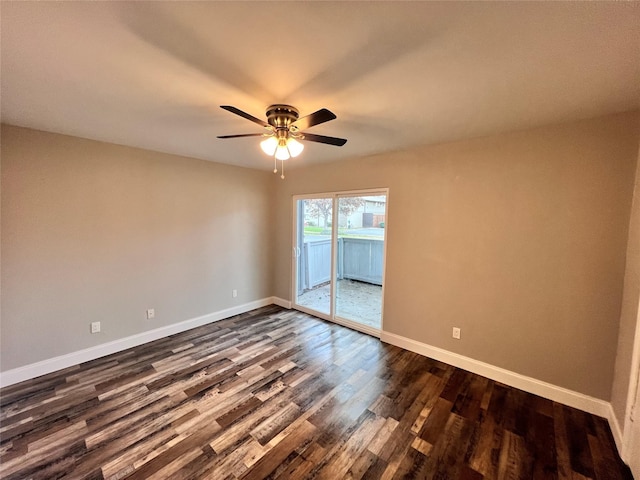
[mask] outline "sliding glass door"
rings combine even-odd
[[[373,334],[378,334],[382,327],[382,315],[385,251],[385,237],[387,222],[387,190],[335,193],[294,198],[294,301],[294,307],[332,321]]]

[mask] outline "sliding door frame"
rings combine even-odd
[[[324,192],[294,195],[292,201],[293,222],[292,235],[291,290],[292,308],[347,327],[379,338],[383,330],[384,320],[384,296],[386,280],[386,263],[389,197],[389,187],[342,191]],[[384,232],[381,301],[381,317],[380,330],[336,315],[336,284],[338,236],[338,202],[339,198],[358,196],[370,196],[375,195],[385,195],[385,225]],[[317,198],[332,198],[331,254],[330,313],[326,314],[297,304],[298,290],[298,258],[300,254],[298,231],[300,214],[298,210],[298,201]]]

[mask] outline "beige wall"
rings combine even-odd
[[[626,256],[626,267],[624,281],[624,288],[615,369],[611,400],[614,411],[620,426],[624,426],[624,421],[631,369],[632,356],[638,316],[638,308],[640,300],[640,155],[639,157],[639,165],[636,171],[634,193]]]
[[[3,371],[270,296],[272,277],[272,194],[275,183],[268,173],[4,125],[2,129],[2,274],[1,367]],[[102,334],[90,335],[88,325],[93,321],[102,321]],[[145,319],[146,308],[155,308],[156,319]],[[231,298],[231,288],[238,288],[238,298]]]
[[[291,197],[296,194],[378,187],[390,187],[384,330],[606,400],[610,399],[622,306],[622,324],[616,382],[628,371],[625,334],[637,272],[632,243],[639,233],[628,228],[638,148],[640,115],[630,113],[527,131],[416,149],[325,165],[289,169],[284,182],[272,174],[9,126],[2,126],[1,242],[2,272],[1,371],[10,369],[272,295],[290,299]],[[625,384],[615,382],[613,400],[617,412]],[[103,334],[88,334],[90,321],[102,321]],[[451,326],[462,327],[462,341],[451,340]],[[147,307],[156,308],[156,319],[148,322],[143,315]],[[231,287],[240,290],[238,299],[231,298]],[[625,265],[628,277],[622,302]],[[624,262],[629,237],[629,258]]]
[[[288,170],[287,178],[278,188],[276,241],[278,256],[275,274],[275,295],[289,299],[290,293],[292,195],[359,188],[389,187],[388,243],[383,330],[605,400],[610,398],[617,344],[629,218],[638,148],[638,113],[633,113],[430,147],[319,166]],[[452,325],[462,327],[462,341],[451,338]]]

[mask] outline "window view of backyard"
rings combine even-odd
[[[337,235],[335,316],[360,323],[377,329],[381,328],[384,239],[386,195],[346,196],[337,198],[338,225]],[[298,261],[297,304],[330,315],[331,297],[332,229],[333,198],[318,198],[298,201],[299,246]]]

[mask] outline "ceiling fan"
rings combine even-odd
[[[348,141],[345,139],[307,133],[302,131],[319,124],[333,120],[337,118],[335,114],[324,108],[304,117],[300,118],[298,110],[293,106],[282,104],[275,104],[268,107],[266,111],[267,122],[255,117],[235,107],[223,104],[221,108],[258,124],[267,130],[262,133],[254,133],[217,136],[222,139],[259,136],[266,137],[260,144],[263,151],[268,155],[274,157],[274,173],[277,173],[277,160],[281,160],[282,170],[281,178],[284,178],[284,161],[292,157],[296,157],[302,152],[304,145],[298,140],[322,143],[337,146],[342,146]]]

